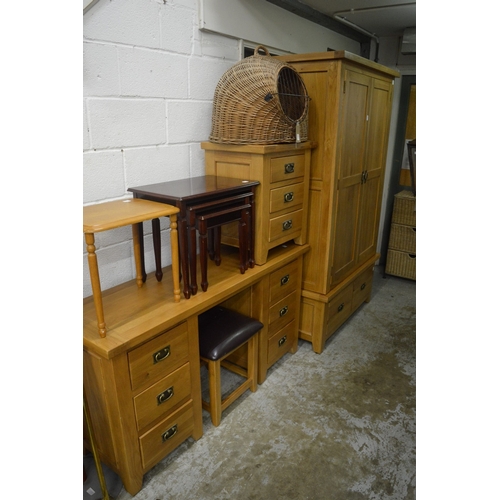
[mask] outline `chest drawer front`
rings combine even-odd
[[[293,320],[273,335],[268,341],[268,366],[272,365],[286,353],[290,350],[294,339],[298,334],[297,320]]]
[[[191,395],[190,365],[187,363],[176,370],[135,397],[134,402],[138,430],[141,429],[180,403]]]
[[[303,206],[304,192],[304,183],[298,183],[296,184],[291,184],[280,188],[272,189],[270,193],[270,214],[283,210],[292,209]]]
[[[270,308],[269,315],[269,336],[271,336],[286,325],[286,324],[295,319],[296,315],[296,305],[297,303],[295,291],[279,301],[273,306]]]
[[[187,323],[183,323],[141,346],[131,351],[128,356],[131,384],[133,390],[138,388],[159,376],[162,374],[166,375],[188,361],[188,346]]]
[[[353,291],[352,308],[355,309],[363,302],[370,297],[371,293],[373,276],[373,269],[370,268],[366,271],[353,282]]]
[[[305,166],[305,156],[303,155],[291,155],[271,158],[270,163],[271,177],[270,181],[271,183],[295,179],[304,176]]]
[[[299,283],[298,268],[298,263],[296,260],[273,272],[270,276],[270,280],[269,284],[270,288],[270,305],[274,305],[278,301],[297,289]]]
[[[148,469],[172,451],[190,436],[193,430],[193,413],[192,400],[184,405],[175,412],[139,438],[142,462],[144,469]]]
[[[292,239],[300,234],[302,227],[302,210],[299,210],[271,219],[269,227],[269,241],[271,242],[280,238],[287,237],[287,239]]]
[[[336,295],[329,301],[328,305],[327,333],[332,332],[350,316],[352,308],[352,286],[348,286],[348,287]]]

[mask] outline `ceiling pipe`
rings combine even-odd
[[[355,30],[368,36],[375,40],[376,46],[375,62],[378,62],[379,44],[379,37],[374,33],[372,33],[346,19],[343,14],[351,14],[357,12],[365,12],[376,11],[384,9],[389,9],[397,7],[404,7],[410,5],[416,5],[416,1],[412,3],[406,3],[402,4],[381,6],[356,9],[351,9],[343,11],[338,11],[333,14],[333,18],[338,21],[350,27]]]
[[[333,17],[338,21],[370,37],[375,40],[376,44],[376,49],[374,61],[378,63],[379,45],[379,39],[377,35],[368,31],[343,17],[338,13],[334,13]],[[355,10],[353,9],[350,11],[343,11],[346,12],[352,12]]]

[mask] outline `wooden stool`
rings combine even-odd
[[[178,245],[177,218],[178,208],[167,204],[139,199],[125,199],[83,207],[83,229],[87,246],[89,269],[94,301],[97,317],[99,336],[106,337],[106,331],[97,259],[95,251],[95,244],[94,233],[117,228],[128,225],[132,225],[133,240],[136,269],[136,278],[138,287],[143,286],[142,265],[140,246],[140,224],[144,221],[166,216],[170,218],[171,236],[172,268],[174,295],[175,302],[180,302],[179,260]]]
[[[213,425],[217,427],[220,423],[222,412],[248,389],[255,393],[257,389],[257,370],[258,358],[256,333],[263,329],[263,323],[221,306],[216,306],[198,316],[200,358],[201,362],[208,365],[209,387],[210,402],[202,401],[202,407],[210,413]],[[221,384],[221,366],[246,378],[246,380],[224,399],[222,399]],[[229,362],[226,358],[246,342],[248,346],[247,365],[246,369]]]

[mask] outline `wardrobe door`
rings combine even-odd
[[[364,168],[365,172],[362,181],[358,228],[358,239],[357,256],[358,264],[361,264],[376,253],[385,165],[389,130],[393,86],[391,81],[373,78],[371,87],[369,108],[367,124],[368,124],[365,152]]]
[[[364,167],[365,147],[368,123],[369,99],[371,79],[365,75],[349,70],[345,71],[342,99],[341,122],[339,128],[339,146],[337,158],[338,172],[335,201],[332,207],[334,220],[333,242],[331,248],[333,255],[333,263],[330,287],[332,286],[354,269],[357,264],[358,225]]]

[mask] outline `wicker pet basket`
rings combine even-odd
[[[237,63],[224,73],[215,89],[212,118],[212,130],[209,138],[211,142],[234,144],[271,144],[301,142],[307,140],[309,99],[303,80],[293,67],[270,56],[266,48],[258,45],[253,55]],[[263,50],[266,54],[260,55],[258,50]]]

